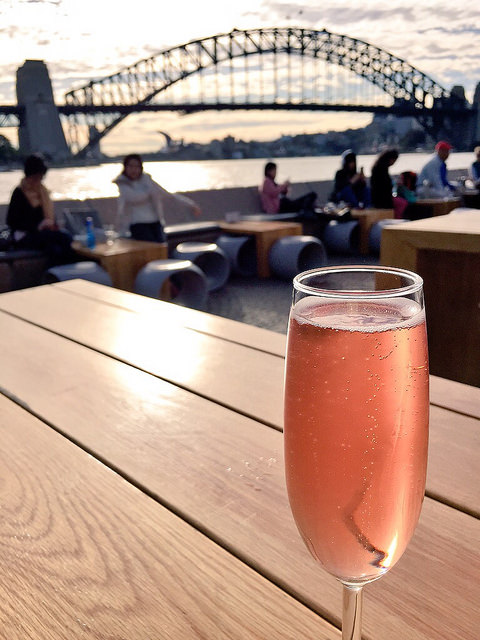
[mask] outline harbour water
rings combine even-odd
[[[235,159],[229,160],[191,161],[173,162],[169,161],[145,162],[145,169],[160,184],[170,191],[188,191],[204,189],[216,189],[257,185],[262,181],[264,163],[268,159]],[[121,172],[121,163],[107,163],[93,166],[53,168],[47,173],[45,184],[49,188],[53,199],[83,199],[118,195],[116,187],[111,181]],[[339,156],[317,156],[273,159],[278,163],[278,181],[288,179],[292,182],[301,182],[331,180],[340,164]],[[430,155],[426,153],[407,153],[401,155],[390,172],[394,175],[406,170],[419,171]],[[0,203],[7,203],[15,186],[19,183],[22,176],[22,170],[0,172]],[[447,163],[449,169],[466,171],[474,159],[472,153],[451,153]],[[359,155],[358,166],[363,168],[368,177],[376,156],[372,155]]]

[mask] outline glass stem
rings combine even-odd
[[[361,640],[362,599],[363,591],[362,586],[351,586],[343,585],[343,604],[342,627],[342,640]]]

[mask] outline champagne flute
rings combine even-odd
[[[285,384],[285,419],[284,432],[286,479],[290,506],[300,534],[313,557],[343,584],[342,640],[360,640],[362,594],[364,585],[379,578],[397,562],[411,539],[419,517],[425,491],[428,439],[429,393],[428,357],[422,279],[416,274],[396,268],[371,266],[320,267],[294,277],[294,292],[288,332]]]

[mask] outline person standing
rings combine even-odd
[[[123,161],[123,172],[113,180],[119,190],[119,195],[117,211],[117,226],[120,233],[124,232],[129,228],[132,239],[156,242],[166,242],[163,200],[166,196],[174,198],[178,202],[190,208],[195,216],[200,216],[200,208],[189,198],[179,194],[170,193],[154,181],[150,175],[144,172],[141,156],[137,154],[128,154]]]
[[[7,213],[6,221],[12,235],[15,248],[41,251],[46,255],[48,267],[75,262],[79,259],[71,247],[72,237],[66,232],[58,229],[55,219],[53,205],[48,191],[42,182],[48,169],[41,156],[34,154],[27,157],[24,164],[24,176],[19,185],[13,190]]]
[[[388,169],[395,163],[399,156],[397,149],[393,148],[384,151],[379,155],[374,164],[371,171],[370,184],[371,197],[372,207],[379,208],[390,209],[394,207],[393,194],[393,183]]]
[[[423,167],[418,177],[417,188],[418,192],[425,197],[429,195],[435,197],[443,197],[447,194],[451,194],[455,191],[455,187],[448,182],[446,161],[452,148],[451,144],[445,141],[439,141],[435,147],[435,152],[427,163]]]

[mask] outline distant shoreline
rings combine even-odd
[[[291,183],[308,183],[329,182],[331,190],[335,173],[341,162],[340,156],[301,156],[290,158],[260,158],[254,159],[175,162],[156,162],[145,159],[145,170],[160,184],[170,192],[207,191],[231,188],[259,186],[263,178],[264,167],[267,160],[274,160],[278,166],[278,181],[289,179]],[[46,175],[45,183],[54,200],[70,200],[83,201],[93,198],[114,197],[118,196],[118,190],[112,182],[120,170],[122,164],[112,161],[96,165],[52,167]],[[407,170],[418,173],[431,154],[412,153],[401,155],[390,171],[393,177]],[[23,174],[22,168],[0,172],[0,203],[9,202],[13,190],[18,184]],[[452,153],[448,161],[449,176],[453,180],[469,175],[467,169],[473,159],[471,153]],[[358,154],[358,167],[363,167],[368,178],[376,156]]]

